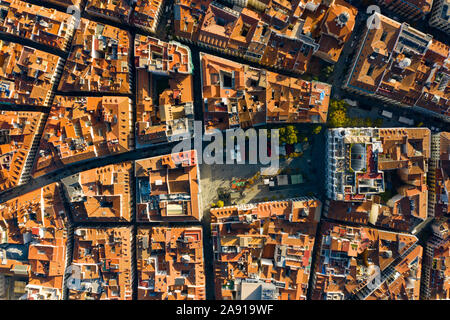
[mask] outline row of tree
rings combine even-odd
[[[301,134],[299,134],[299,132],[296,127],[292,125],[287,125],[289,126],[279,128],[279,138],[281,143],[291,144],[292,145],[301,142],[307,142],[308,140],[308,136]],[[312,133],[314,134],[318,134],[322,131],[322,126],[318,125],[313,128]]]
[[[343,127],[381,127],[384,121],[380,118],[373,120],[369,118],[352,118],[348,116],[348,104],[343,100],[337,100],[331,99],[329,104],[328,121],[328,126],[332,128]]]

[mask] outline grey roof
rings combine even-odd
[[[356,144],[351,147],[351,168],[355,171],[360,171],[364,168],[366,167],[366,148],[364,144]]]
[[[76,198],[82,195],[82,190],[81,186],[79,182],[79,174],[75,174],[62,179],[61,180],[70,199],[68,200],[72,201]]]

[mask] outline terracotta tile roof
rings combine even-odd
[[[356,58],[353,65],[350,69],[348,79],[345,85],[349,89],[365,94],[374,95],[407,106],[415,106],[426,109],[441,115],[449,115],[449,98],[448,93],[450,74],[448,70],[448,57],[450,50],[449,46],[435,40],[429,35],[423,33],[411,27],[405,23],[401,24],[384,16],[376,14],[380,21],[380,28],[367,30],[362,39],[356,53]]]
[[[10,103],[33,105],[43,106],[47,106],[60,60],[58,56],[28,47],[25,47],[19,44],[0,40],[0,101]]]
[[[181,228],[152,227],[154,228],[139,228],[137,238],[138,247],[137,252],[138,280],[138,300],[203,300],[206,298],[205,289],[205,281],[203,257],[202,228],[193,227]]]
[[[388,281],[384,282],[365,299],[402,299],[415,300],[419,299],[422,246],[413,247],[418,240],[415,236],[382,231],[376,229],[361,227],[351,227],[326,222],[322,225],[321,234],[321,242],[319,260],[315,269],[315,287],[312,294],[312,300],[341,300],[347,298],[365,286],[374,270],[378,267],[382,274],[390,265],[398,272],[398,276],[394,282]],[[404,290],[398,291],[401,286]],[[410,249],[409,253],[404,255]]]
[[[66,247],[67,235],[65,227],[67,222],[58,184],[51,184],[3,203],[0,209],[0,262],[0,273],[12,276],[19,276],[28,278],[25,290],[25,297],[30,300],[45,299],[62,299],[63,280],[66,261]]]
[[[119,227],[115,228],[76,228],[74,238],[73,259],[72,264],[81,268],[81,283],[79,289],[75,288],[69,290],[69,299],[74,300],[131,300],[132,295],[131,276],[131,229],[126,227]],[[82,288],[91,288],[89,291]]]
[[[135,42],[135,64],[137,71],[137,120],[136,127],[137,147],[164,142],[169,142],[182,136],[192,134],[194,117],[193,106],[193,85],[191,53],[188,47],[174,41],[164,42],[156,38],[137,35]],[[162,85],[156,82],[162,76],[169,81],[161,91]]]
[[[131,173],[132,165],[131,161],[107,166],[81,172],[72,176],[63,179],[62,183],[66,192],[67,198],[71,204],[72,212],[75,220],[80,221],[130,221],[131,219],[131,184],[132,178]]]
[[[25,167],[35,134],[41,119],[41,114],[36,112],[26,112],[0,111],[0,190],[5,190],[18,185]]]
[[[294,199],[292,200],[267,202],[211,209],[212,233],[215,256],[214,267],[215,271],[216,297],[224,299],[261,299],[261,294],[270,299],[293,300],[305,300],[311,265],[311,252],[314,244],[315,232],[321,209],[321,203],[314,199]]]
[[[126,152],[133,149],[130,124],[131,114],[131,100],[126,97],[72,97],[56,96],[47,122],[45,126],[33,172],[33,176],[39,176],[68,164],[96,157]]]
[[[122,0],[116,1],[118,0],[88,0],[86,7],[86,11],[97,14],[121,20],[122,21],[127,21],[130,15],[132,6],[131,6],[129,1]]]
[[[136,0],[134,10],[131,20],[133,24],[146,29],[151,32],[154,32],[157,26],[160,14],[163,7],[163,1],[159,0]]]
[[[81,0],[48,0],[49,2],[53,2],[53,3],[62,5],[66,6],[75,5],[79,5],[81,2]]]
[[[302,123],[306,122],[321,123],[326,121],[331,90],[331,86],[320,82],[312,82],[285,76],[263,69],[259,69],[207,54],[201,54],[202,78],[202,91],[205,107],[205,126],[207,131],[217,128],[221,130],[238,127],[246,128],[268,123]]]
[[[53,9],[27,3],[20,0],[3,0],[0,5],[0,9],[7,11],[6,16],[0,18],[0,30],[50,46],[64,50],[68,41],[74,30],[74,25],[73,16]]]
[[[257,62],[300,73],[307,71],[310,60],[315,55],[331,63],[335,63],[338,59],[344,43],[353,30],[357,10],[343,0],[330,1],[315,1],[297,0],[292,2],[284,1],[266,1],[263,5],[260,1],[258,11],[250,6],[239,11],[230,8],[219,3],[204,0],[199,3],[188,0],[178,1],[175,7],[175,34],[180,37],[205,44],[210,47]],[[324,41],[321,37],[327,37],[337,41]]]
[[[69,57],[68,56],[59,86],[59,91],[89,91],[126,93],[130,93],[129,64],[129,55],[130,47],[129,34],[125,31],[109,25],[105,25],[91,21],[82,18],[73,39]]]
[[[137,219],[140,221],[183,221],[200,220],[199,201],[200,180],[197,159],[197,155],[195,150],[140,160],[135,162],[135,169],[137,200]]]

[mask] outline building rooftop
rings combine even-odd
[[[301,73],[307,72],[311,57],[316,56],[330,63],[337,62],[344,44],[349,38],[354,26],[357,9],[342,0],[328,1],[316,1],[296,0],[291,2],[272,0],[259,4],[258,10],[250,7],[237,11],[236,6],[232,9],[217,2],[206,0],[194,3],[190,0],[180,0],[175,5],[175,35],[196,42],[200,42],[208,46],[264,64]]]
[[[132,282],[131,259],[132,255],[131,240],[131,229],[126,227],[104,228],[80,228],[75,229],[73,255],[72,265],[76,266],[80,269],[79,275],[81,280],[78,288],[69,289],[69,300],[131,300],[132,294]]]
[[[68,42],[74,31],[75,21],[74,16],[53,9],[27,3],[20,0],[3,0],[0,4],[0,30],[4,32],[9,33],[38,42],[45,45],[58,48],[64,50]]]
[[[285,76],[262,69],[255,68],[211,55],[201,53],[202,81],[202,90],[205,113],[205,127],[207,131],[214,129],[224,130],[237,127],[246,128],[271,123],[302,123],[306,122],[319,123],[326,122],[331,89],[330,85],[315,81],[310,82],[300,79]]]
[[[450,132],[442,132],[433,137],[433,149],[438,149],[432,153],[432,163],[430,166],[430,185],[431,183],[430,191],[433,195],[432,199],[435,200],[430,204],[434,206],[434,215],[437,217],[450,214],[449,196],[450,192]]]
[[[87,0],[86,11],[92,13],[101,15],[120,20],[121,21],[128,21],[132,8],[132,1],[126,0]]]
[[[21,179],[35,135],[41,119],[41,113],[35,112],[0,111],[0,192],[16,186],[21,182]]]
[[[410,229],[419,222],[425,220],[428,215],[428,190],[426,182],[426,174],[428,170],[428,161],[431,155],[431,134],[429,129],[415,128],[385,128],[379,129],[369,128],[329,129],[328,138],[329,151],[327,156],[328,170],[327,196],[334,200],[353,202],[367,202],[364,212],[369,213],[369,223],[406,231]],[[362,218],[361,212],[353,212],[354,218]],[[354,210],[350,207],[346,207],[350,214]]]
[[[286,200],[247,204],[211,209],[212,234],[213,240],[216,299],[235,300],[305,300],[311,266],[312,250],[314,245],[316,228],[321,214],[321,202],[312,198]]]
[[[426,298],[432,300],[446,300],[450,299],[450,239],[449,235],[450,225],[450,221],[447,216],[446,218],[438,218],[432,225],[433,236],[428,240],[427,247],[427,255],[425,261],[426,263],[424,272],[427,286],[425,289]]]
[[[79,6],[82,0],[47,0],[48,2],[53,3],[60,5],[62,5],[67,7],[68,6],[74,5],[75,6]]]
[[[361,299],[418,300],[420,291],[420,282],[422,247],[416,244],[418,239],[412,235],[382,231],[375,229],[363,227],[353,227],[326,222],[322,224],[320,244],[314,278],[315,285],[312,292],[312,300],[344,300],[356,294]],[[369,281],[372,285],[368,286]]]
[[[61,181],[65,191],[67,199],[71,206],[71,211],[76,221],[131,221],[131,194],[132,162],[124,162],[123,163],[102,167],[81,172],[65,178]]]
[[[407,3],[409,3],[423,11],[425,14],[430,12],[432,8],[433,0],[406,0]]]
[[[60,57],[29,47],[23,46],[17,43],[0,40],[0,102],[9,103],[38,106],[47,106],[51,95],[51,90],[57,74],[57,70],[60,63]]]
[[[48,119],[45,126],[33,172],[33,176],[40,176],[68,164],[88,159],[101,157],[107,155],[126,152],[133,149],[133,143],[131,121],[131,100],[126,97],[72,97],[56,96]]]
[[[163,0],[136,0],[134,10],[131,19],[131,23],[139,27],[146,29],[151,32],[155,32],[159,18],[160,13],[163,7]]]
[[[205,281],[203,255],[202,229],[198,227],[177,228],[155,227],[150,228],[139,228],[137,238],[138,292],[138,300],[205,300],[206,296],[205,291]]]
[[[137,35],[135,41],[135,59],[137,86],[137,115],[136,130],[137,146],[140,147],[151,144],[175,141],[181,136],[193,134],[194,110],[193,105],[193,78],[192,74],[193,68],[190,49],[186,46],[174,41],[164,42],[152,37]]]
[[[159,0],[135,0],[131,1],[127,0],[88,0],[86,7],[87,12],[116,21],[133,25],[144,29],[150,32],[155,32],[163,6],[163,1]]]
[[[323,213],[325,216],[332,219],[345,222],[358,223],[362,225],[368,224],[370,212],[372,208],[373,200],[367,200],[363,202],[350,202],[331,200],[328,206],[328,211]]]
[[[353,65],[350,69],[348,78],[345,85],[350,89],[374,95],[382,99],[387,99],[392,102],[407,106],[413,106],[434,112],[440,115],[449,116],[449,92],[450,80],[449,63],[450,47],[411,27],[406,23],[401,23],[376,13],[380,21],[380,28],[366,29],[359,46],[355,54],[356,58]]]
[[[431,12],[432,7],[433,3],[433,0],[404,0],[400,1],[392,0],[378,0],[378,3],[405,16],[414,18],[418,16],[420,18],[427,14]]]
[[[92,92],[130,93],[130,77],[129,62],[130,40],[129,34],[125,31],[112,26],[99,23],[82,18],[79,26],[73,38],[70,54],[66,62],[58,90],[68,92],[77,91]]]
[[[58,184],[51,184],[2,203],[0,207],[0,274],[12,279],[25,281],[25,288],[21,290],[24,299],[35,300],[45,299],[58,300],[62,299],[63,281],[66,262],[66,246],[67,236],[66,229],[67,219]]]
[[[137,221],[189,221],[201,219],[199,208],[200,198],[200,178],[196,150],[189,151],[165,155],[136,161],[135,166],[137,209]]]
[[[447,24],[450,23],[450,0],[435,0],[436,3],[442,3],[442,6],[436,6],[436,10],[438,10],[440,11],[437,11],[439,20],[441,20],[447,22]],[[439,26],[435,26],[438,27],[439,29]]]

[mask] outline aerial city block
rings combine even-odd
[[[0,300],[450,300],[450,0],[0,0]]]

